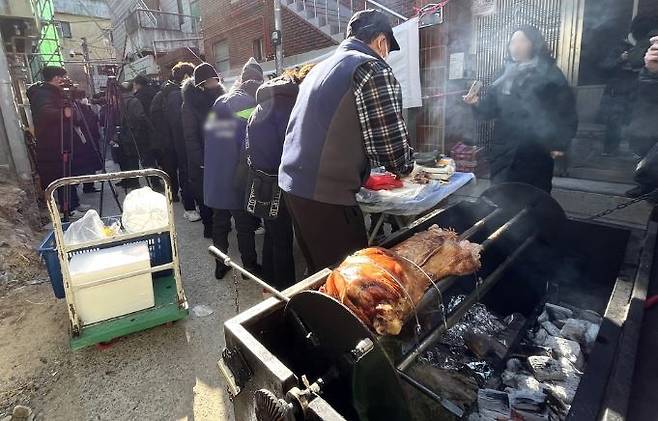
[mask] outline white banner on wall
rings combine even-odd
[[[420,75],[419,56],[419,39],[418,18],[413,18],[393,28],[394,34],[400,46],[400,51],[391,52],[388,57],[387,60],[402,88],[403,100],[403,108],[413,108],[422,106],[422,97]]]

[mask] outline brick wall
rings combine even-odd
[[[252,44],[255,39],[262,38],[264,60],[273,59],[273,50],[270,39],[274,27],[273,6],[272,0],[214,0],[200,0],[200,7],[205,48],[207,59],[210,63],[214,63],[213,45],[218,42],[227,40],[229,45],[230,65],[232,70],[239,69],[252,55]],[[286,9],[282,6],[282,15],[284,38],[284,55],[289,56],[334,45],[337,43],[313,26]]]

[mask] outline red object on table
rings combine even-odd
[[[390,190],[398,188],[403,187],[403,183],[392,174],[388,173],[383,174],[371,175],[368,179],[365,184],[365,188],[376,191],[383,190]]]

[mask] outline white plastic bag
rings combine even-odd
[[[127,233],[134,233],[168,227],[168,214],[166,198],[164,195],[153,191],[150,187],[143,187],[132,191],[124,198],[123,206],[122,223]]]
[[[64,240],[66,244],[70,245],[88,242],[98,240],[105,237],[104,227],[105,227],[96,210],[91,209],[86,212],[82,218],[72,223],[64,233]]]

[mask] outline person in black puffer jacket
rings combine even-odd
[[[182,98],[181,85],[183,81],[193,75],[194,65],[186,62],[180,62],[172,68],[172,78],[165,83],[163,88],[154,98],[151,105],[151,116],[158,139],[157,147],[161,166],[171,179],[175,202],[179,192],[179,186],[183,205],[185,209],[184,218],[192,222],[200,220],[196,207],[196,203],[189,186],[187,156],[182,125]]]
[[[210,110],[216,99],[226,91],[220,81],[220,77],[212,66],[207,63],[202,63],[195,68],[192,77],[183,82],[182,89],[183,104],[181,110],[183,135],[185,140],[188,164],[188,173],[191,191],[199,206],[199,211],[204,227],[204,238],[212,238],[213,226],[211,209],[204,205],[203,183],[204,163],[204,126]]]
[[[288,70],[281,76],[266,82],[259,88],[256,94],[257,105],[248,122],[247,131],[248,147],[246,151],[251,169],[274,176],[278,174],[288,122],[299,91],[299,85],[314,65],[307,65],[299,69]],[[284,200],[280,200],[277,217],[273,219],[264,218],[265,232],[262,259],[262,266],[265,279],[280,291],[295,283],[295,266],[293,256],[293,229],[292,220]]]

